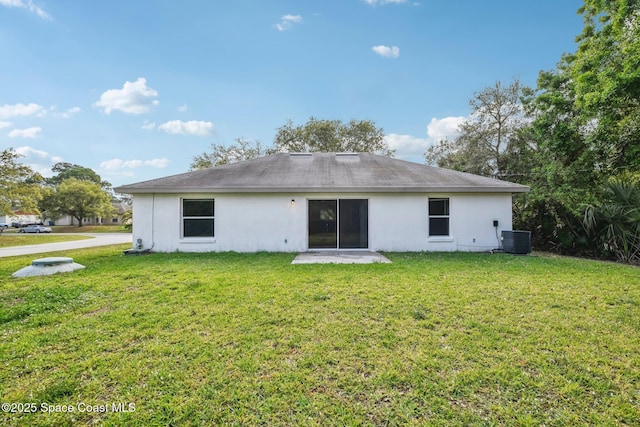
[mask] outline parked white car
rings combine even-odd
[[[19,230],[20,233],[48,233],[53,232],[51,228],[40,225],[29,225],[24,227]]]

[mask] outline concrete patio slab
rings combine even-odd
[[[389,259],[376,252],[364,251],[315,251],[313,252],[307,252],[299,253],[292,262],[292,264],[359,264],[382,263],[392,263]]]

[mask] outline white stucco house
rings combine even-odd
[[[35,223],[39,222],[39,218],[37,214],[27,212],[20,210],[16,210],[10,214],[0,215],[0,223],[4,224],[8,224],[10,227],[13,223],[17,223],[26,224]]]
[[[121,186],[114,190],[133,195],[133,242],[140,240],[142,248],[160,252],[236,251],[241,252],[271,251],[294,252],[322,250],[421,251],[485,251],[498,248],[500,232],[512,228],[512,194],[529,191],[528,187],[499,180],[366,153],[279,153],[267,157]]]
[[[111,203],[113,208],[113,212],[111,216],[103,218],[104,217],[89,217],[83,218],[83,225],[123,225],[123,214],[132,209],[131,205],[123,202],[115,202]],[[48,223],[51,222],[56,225],[65,226],[79,225],[77,219],[69,215],[65,215],[55,219],[55,220],[48,218],[44,221]]]

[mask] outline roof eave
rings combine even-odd
[[[242,187],[178,188],[133,188],[118,187],[114,189],[117,193],[134,194],[146,194],[205,193],[525,193],[531,191],[528,186],[515,185],[513,186],[496,187],[490,186],[429,186],[375,187],[281,187],[266,187],[254,188]]]

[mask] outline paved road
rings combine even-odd
[[[91,236],[91,239],[53,243],[46,243],[35,245],[30,245],[0,248],[0,257],[4,257],[25,255],[48,252],[68,250],[125,243],[132,243],[132,235],[128,233],[73,233],[80,235]]]

